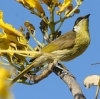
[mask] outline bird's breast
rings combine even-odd
[[[53,52],[52,53],[58,57],[61,61],[69,61],[77,57],[83,53],[87,48],[90,43],[90,39],[89,35],[80,35],[82,36],[78,35],[77,36],[75,41],[75,45],[71,48],[66,49],[62,50],[58,50]]]
[[[87,34],[79,35],[77,35],[75,42],[75,44],[73,48],[72,47],[72,52],[69,58],[68,59],[69,60],[71,60],[79,56],[80,55],[86,50],[90,43],[90,36],[88,34],[87,32]],[[67,59],[67,57],[65,58]]]

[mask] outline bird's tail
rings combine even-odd
[[[32,57],[29,61],[30,62],[32,62],[37,58],[43,54],[40,52],[36,53],[34,55],[34,53],[29,55],[33,56]]]
[[[35,68],[41,65],[47,61],[48,59],[48,58],[44,56],[41,56],[37,58],[28,66],[21,72],[11,81],[10,86],[20,78],[29,71],[33,68]]]

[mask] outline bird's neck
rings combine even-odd
[[[82,27],[78,26],[74,26],[73,31],[77,33],[79,35],[85,35],[89,36],[89,30],[87,26],[80,26]]]
[[[76,39],[77,38],[76,42],[77,40],[80,44],[81,45],[82,44],[83,46],[86,42],[87,46],[90,42],[90,37],[88,28],[86,29],[82,29],[79,31],[77,31],[76,35],[77,33],[76,37],[77,35]]]

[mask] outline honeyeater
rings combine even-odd
[[[89,29],[89,18],[90,14],[88,14],[88,15],[77,18],[77,20],[76,20],[73,28],[72,31],[66,33],[62,35],[55,40],[50,42],[50,43],[43,47],[43,48],[39,53],[39,54],[34,56],[35,60],[30,64],[31,65],[27,67],[19,74],[18,75],[14,80],[18,79],[19,78],[26,73],[32,69],[32,68],[40,66],[45,63],[53,62],[54,60],[63,61],[69,61],[79,56],[80,55],[86,50],[90,43],[90,38],[89,31],[88,27]]]

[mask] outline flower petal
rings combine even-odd
[[[3,31],[5,33],[0,33],[0,41],[2,41],[0,44],[1,45],[0,48],[3,49],[7,49],[9,45],[9,42],[13,42],[17,44],[17,45],[23,47],[21,46],[25,46],[27,42],[24,37],[23,33],[15,29],[12,25],[8,24],[3,21],[3,13],[4,12],[0,11],[0,27]],[[19,42],[18,39],[17,38],[19,38]],[[7,44],[6,45],[6,43],[7,43]]]
[[[64,0],[63,5],[67,5],[73,1],[71,0]]]
[[[45,13],[42,7],[38,1],[39,0],[15,0],[18,2],[22,4],[23,6],[31,8],[35,8],[38,12],[43,13],[44,16],[45,14]]]
[[[64,1],[61,8],[60,8],[59,12],[62,12],[71,4],[72,0],[64,0]]]
[[[12,25],[8,24],[3,21],[3,13],[0,9],[0,28],[2,28],[6,33],[18,36],[23,37],[23,34],[19,31],[15,29]]]

